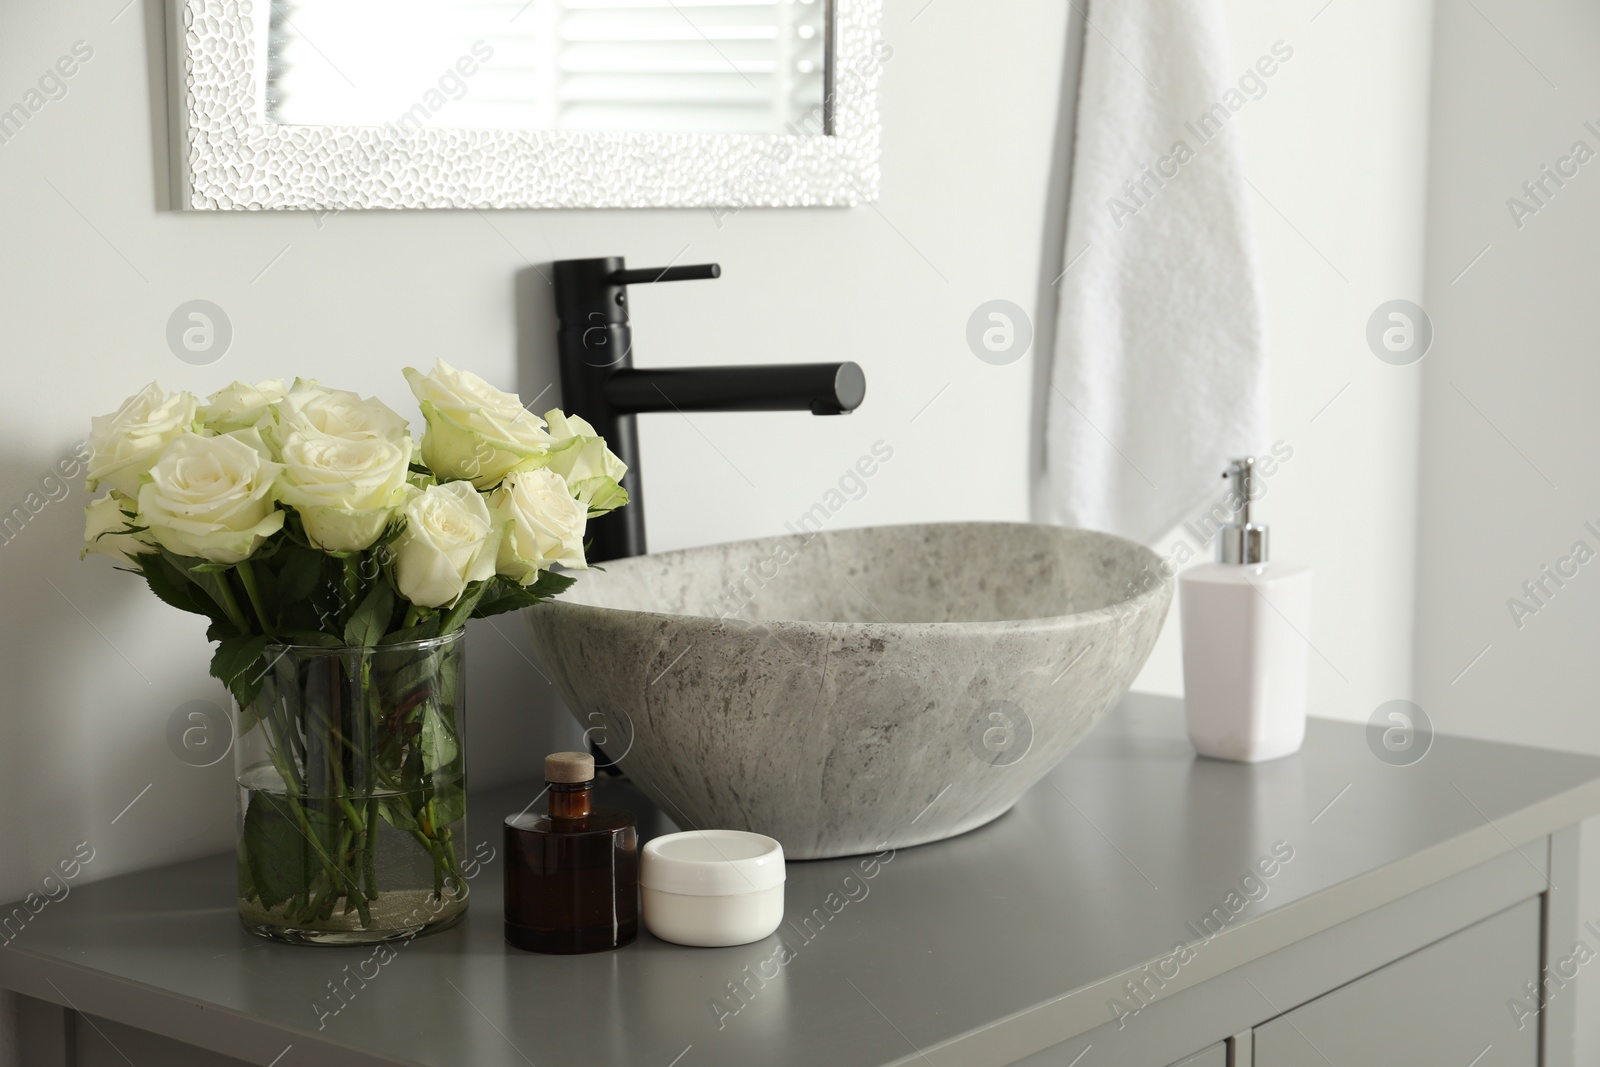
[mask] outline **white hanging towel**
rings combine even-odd
[[[1151,544],[1218,493],[1226,458],[1262,452],[1268,430],[1266,352],[1260,277],[1236,126],[1258,82],[1229,69],[1221,0],[1093,0],[1088,10],[1077,112],[1065,255],[1046,410],[1044,466],[1032,505],[1036,521],[1101,529]]]

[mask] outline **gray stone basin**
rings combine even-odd
[[[584,575],[565,596],[527,611],[535,654],[579,721],[643,790],[683,827],[751,830],[772,836],[796,859],[842,856],[941,840],[985,824],[1006,812],[1026,789],[1053,768],[1130,686],[1156,640],[1172,597],[1155,552],[1126,540],[1092,531],[1029,524],[958,523],[877,527],[755,540],[617,560]]]

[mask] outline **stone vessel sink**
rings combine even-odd
[[[842,856],[937,841],[981,826],[1006,812],[1026,789],[1054,767],[1129,687],[1152,648],[1170,604],[1171,589],[1152,550],[1093,531],[1025,524],[957,523],[879,527],[760,539],[614,561],[584,575],[564,597],[528,610],[534,652],[577,719],[680,827],[745,829],[775,837],[791,859]]]

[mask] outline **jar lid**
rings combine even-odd
[[[785,861],[780,843],[772,838],[751,832],[732,830],[694,830],[660,836],[649,840],[642,849],[640,877],[641,886],[661,891],[694,896],[726,896],[768,890],[785,882]]]

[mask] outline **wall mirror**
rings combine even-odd
[[[846,206],[876,198],[878,185],[877,79],[893,51],[877,38],[882,0],[169,0],[176,200],[185,208],[206,210],[398,208]]]

